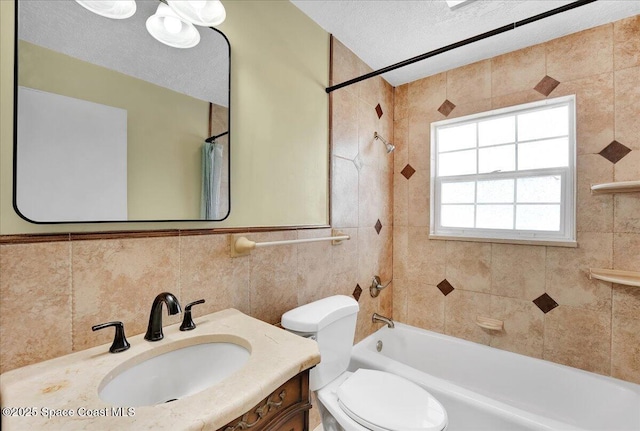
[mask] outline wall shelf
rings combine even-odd
[[[591,268],[589,271],[589,279],[596,279],[609,282],[631,286],[640,287],[640,272],[628,271],[605,269],[599,269]]]
[[[591,186],[591,192],[594,194],[615,193],[634,192],[640,192],[640,180],[633,181],[627,181],[607,183],[599,184],[595,184]]]

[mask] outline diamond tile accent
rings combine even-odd
[[[446,99],[438,109],[439,112],[445,116],[448,116],[453,110],[453,109],[457,106],[447,99]]]
[[[411,176],[417,171],[409,164],[407,164],[400,173],[408,180],[412,177]]]
[[[359,154],[353,159],[353,162],[357,170],[360,171],[362,168],[364,164]]]
[[[379,219],[378,219],[375,225],[375,229],[378,234],[379,234],[382,228],[382,225]]]
[[[445,278],[444,280],[440,282],[437,286],[439,290],[443,293],[444,297],[451,293],[454,289],[454,288]]]
[[[355,299],[358,302],[362,292],[362,288],[357,283],[356,287],[353,292],[352,295]]]
[[[615,140],[602,150],[599,154],[614,164],[619,161],[632,151],[632,150]]]
[[[375,110],[379,119],[382,117],[383,113],[383,111],[380,104],[377,104],[376,108],[375,106]]]
[[[552,78],[547,75],[534,87],[534,91],[535,90],[545,96],[549,96],[549,94],[561,83],[553,78]]]
[[[541,311],[545,314],[557,307],[559,304],[552,298],[546,293],[533,300],[534,304],[539,307]]]

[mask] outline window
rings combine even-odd
[[[431,130],[431,237],[482,239],[516,242],[522,241],[551,242],[567,245],[575,245],[575,96],[568,96],[432,123]]]

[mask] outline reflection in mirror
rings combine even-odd
[[[16,59],[17,66],[14,204],[22,218],[38,223],[112,221],[221,220],[229,214],[229,107],[230,47],[225,35],[212,28],[194,27],[199,34],[199,42],[191,48],[176,48],[161,43],[147,31],[146,20],[158,11],[159,0],[136,0],[136,13],[128,19],[110,19],[93,13],[72,0],[22,0],[17,2],[17,26]]]

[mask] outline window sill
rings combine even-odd
[[[560,241],[544,240],[522,239],[503,239],[489,238],[469,237],[451,236],[437,235],[429,234],[429,240],[440,240],[455,241],[476,242],[489,243],[508,244],[529,245],[548,246],[563,247],[576,248],[578,245],[577,241]]]

